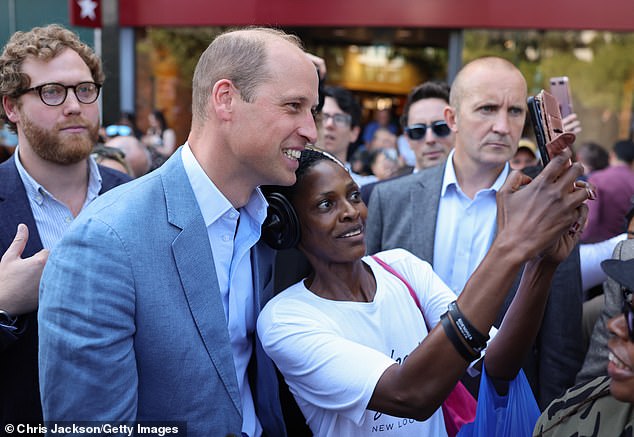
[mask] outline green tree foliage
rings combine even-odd
[[[586,126],[594,126],[582,132],[582,138],[597,140],[610,147],[617,138],[619,132],[599,132],[601,122],[610,117],[619,118],[621,131],[627,130],[631,115],[634,80],[634,59],[631,55],[634,50],[634,34],[591,31],[497,31],[474,30],[465,32],[463,58],[464,62],[486,55],[500,56],[514,63],[523,73],[526,78],[530,93],[537,93],[541,88],[548,89],[548,78],[555,76],[569,76],[576,111],[583,116],[582,123]]]

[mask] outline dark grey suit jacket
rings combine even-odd
[[[17,336],[0,327],[0,423],[39,423],[42,419],[38,382],[37,337],[37,328],[36,311],[19,317],[20,332]],[[29,238],[22,255],[24,258],[32,256],[43,248],[25,189],[12,156],[0,165],[0,256],[4,253],[13,240],[19,223],[25,223],[29,230]],[[108,168],[99,166],[99,170],[102,177],[102,188],[100,194],[114,187],[130,180],[128,176]]]
[[[572,385],[583,360],[584,350],[581,338],[582,292],[578,246],[559,267],[555,275],[541,329],[536,342],[524,366],[525,372],[532,386],[541,409]],[[445,165],[443,164],[416,173],[379,184],[375,187],[370,199],[366,235],[368,253],[399,247],[408,250],[423,260],[433,263],[434,241],[438,208]],[[518,287],[520,275],[518,275],[496,324],[498,326]]]

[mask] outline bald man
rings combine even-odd
[[[434,269],[457,295],[486,254],[495,235],[497,215],[496,194],[510,172],[508,162],[516,152],[526,118],[527,84],[520,71],[512,64],[502,58],[486,57],[472,61],[463,67],[452,84],[449,105],[444,111],[444,118],[455,135],[455,145],[445,164],[425,169],[417,173],[377,185],[370,201],[366,235],[369,254],[400,246],[433,264]],[[543,407],[572,384],[583,360],[584,352],[580,334],[582,298],[578,247],[561,266],[554,277],[539,337],[524,367],[539,403]],[[517,288],[517,283],[509,292],[506,308]]]
[[[137,178],[144,175],[150,170],[151,162],[151,156],[149,151],[143,143],[134,136],[118,136],[108,140],[105,145],[108,147],[116,148],[122,151],[125,155],[125,159],[131,171],[134,178]]]

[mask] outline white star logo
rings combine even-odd
[[[91,0],[76,0],[81,9],[80,16],[81,19],[88,18],[91,20],[96,20],[95,8],[99,5],[95,1]]]

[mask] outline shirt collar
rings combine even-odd
[[[445,195],[447,189],[452,185],[457,188],[461,188],[457,180],[457,178],[453,164],[453,157],[456,149],[452,149],[445,163],[445,169],[441,191],[441,197]],[[487,189],[497,192],[502,186],[508,176],[510,169],[508,162],[506,162],[503,169],[498,176],[492,186]]]
[[[27,196],[35,201],[40,205],[43,201],[43,197],[37,194],[45,194],[50,197],[55,198],[46,188],[39,183],[26,171],[21,162],[19,156],[19,147],[18,145],[14,151],[16,167],[27,192]],[[96,198],[100,193],[102,186],[102,177],[99,171],[98,165],[92,156],[88,156],[89,177],[85,205]]]
[[[229,201],[206,174],[194,156],[187,141],[182,148],[182,159],[185,170],[191,185],[205,223],[207,227],[219,219],[225,214],[235,209]],[[258,187],[251,195],[250,199],[242,209],[260,225],[265,221],[267,210],[267,204],[264,196]]]

